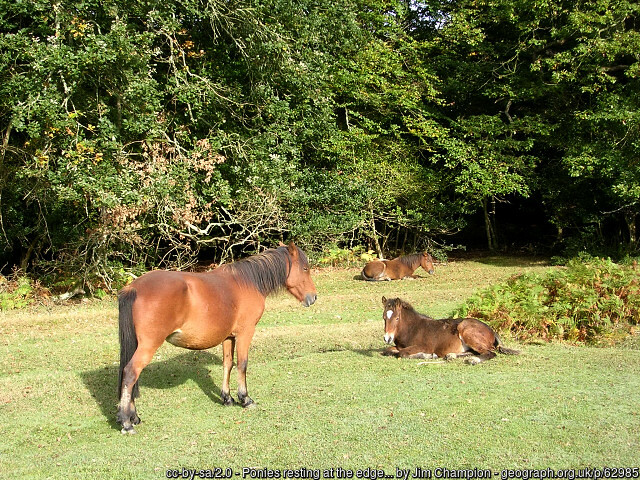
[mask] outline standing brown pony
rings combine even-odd
[[[393,280],[409,278],[418,278],[412,274],[420,266],[430,274],[434,274],[433,258],[426,252],[398,257],[392,260],[375,260],[367,263],[361,273],[363,279],[367,281],[374,281]]]
[[[122,433],[135,433],[133,425],[140,423],[134,402],[139,393],[138,380],[141,371],[148,365],[156,351],[164,341],[183,348],[201,350],[223,343],[223,376],[221,395],[224,405],[234,404],[229,388],[229,377],[233,365],[234,347],[237,353],[238,381],[238,399],[245,408],[254,402],[247,394],[246,375],[249,348],[256,326],[264,311],[266,295],[285,288],[306,307],[316,302],[317,291],[311,278],[307,256],[293,242],[240,261],[226,265],[206,273],[190,273],[171,271],[152,271],[140,277],[119,292],[120,371],[118,380],[120,400],[117,417],[123,428]]]
[[[466,361],[473,365],[495,357],[497,352],[515,355],[521,352],[503,347],[498,336],[488,325],[474,318],[436,320],[425,315],[419,313],[408,303],[398,298],[388,299],[382,296],[382,302],[384,306],[383,315],[385,323],[385,332],[384,339],[387,344],[395,343],[395,345],[386,349],[383,354],[406,358],[444,358],[448,360],[458,357],[477,354]]]

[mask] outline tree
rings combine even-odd
[[[559,232],[570,225],[580,230],[607,217],[624,217],[629,231],[628,239],[631,251],[636,247],[635,222],[637,215],[637,122],[638,30],[638,5],[634,2],[493,1],[482,2],[465,1],[428,3],[431,13],[426,19],[440,18],[437,29],[427,22],[429,33],[419,33],[431,42],[431,56],[436,58],[436,76],[442,80],[441,90],[446,101],[443,116],[451,119],[449,134],[435,157],[437,167],[449,168],[455,175],[452,183],[459,194],[480,200],[484,212],[489,247],[495,247],[493,208],[486,209],[493,199],[516,195],[523,197],[537,191],[545,200],[549,221],[558,227]]]
[[[535,202],[566,248],[580,244],[602,247],[608,237],[625,244],[624,254],[638,249],[637,220],[640,188],[638,92],[638,4],[628,1],[571,2],[560,0],[425,1],[359,0],[318,1],[264,0],[139,2],[135,1],[0,2],[0,255],[5,270],[17,265],[52,282],[80,277],[91,285],[118,286],[127,271],[161,266],[187,268],[199,261],[222,262],[293,237],[311,251],[364,244],[384,255],[390,251],[423,248],[434,238],[460,231],[473,216],[482,215],[489,249],[509,243],[504,223],[505,203]]]

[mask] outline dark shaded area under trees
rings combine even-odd
[[[364,246],[387,254],[449,244],[572,255],[580,251],[617,256],[637,253],[640,187],[640,4],[627,0],[580,1],[540,0],[437,0],[421,2],[362,0],[173,1],[89,0],[80,2],[0,1],[0,265],[4,274],[17,267],[51,284],[65,278],[82,278],[89,285],[117,286],[131,269],[137,273],[153,267],[188,268],[198,261],[222,262],[292,238],[310,252]]]

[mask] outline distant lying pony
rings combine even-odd
[[[448,360],[463,356],[478,355],[469,357],[467,362],[474,365],[495,357],[497,352],[516,355],[521,352],[503,347],[498,336],[488,325],[474,318],[436,320],[419,313],[408,303],[398,298],[391,299],[381,298],[384,306],[383,315],[385,323],[385,332],[384,339],[387,344],[395,343],[395,345],[386,349],[382,354],[406,358],[444,358]]]
[[[361,273],[363,279],[367,281],[376,281],[393,280],[409,278],[416,278],[413,274],[416,269],[421,266],[426,271],[430,274],[434,274],[433,260],[431,256],[426,252],[399,257],[392,260],[377,260],[367,263]]]

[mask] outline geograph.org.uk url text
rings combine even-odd
[[[499,470],[474,468],[470,469],[460,469],[440,467],[434,468],[416,467],[412,469],[395,468],[395,473],[379,468],[349,469],[338,467],[319,469],[311,469],[304,467],[293,469],[281,469],[246,467],[241,469],[223,468],[201,469],[182,468],[166,470],[165,478],[185,479],[208,478],[222,480],[234,479],[245,480],[277,479],[312,480],[344,479],[348,480],[357,479],[375,480],[390,479],[394,480],[443,479],[462,479],[469,480],[476,479],[525,480],[538,479],[542,480],[551,479],[579,480],[584,479],[598,480],[605,479],[640,479],[640,467],[615,467],[568,469],[505,469]]]

